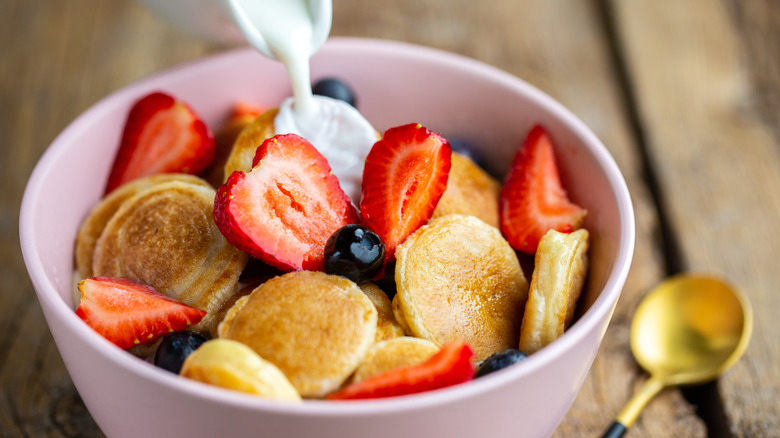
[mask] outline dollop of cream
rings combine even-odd
[[[339,180],[341,187],[357,207],[360,200],[362,175],[366,157],[374,143],[378,140],[378,134],[368,121],[352,106],[342,101],[323,96],[315,95],[313,99],[313,106],[305,111],[295,111],[293,98],[288,98],[281,103],[274,122],[276,134],[293,133],[305,138],[325,156],[333,172]]]

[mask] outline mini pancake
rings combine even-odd
[[[249,295],[238,300],[219,327],[219,337],[239,341],[279,368],[303,397],[315,398],[324,396],[340,387],[359,365],[375,338],[377,322],[377,312],[374,305],[355,283],[342,277],[313,271],[295,271],[267,280]]]
[[[219,187],[227,178],[224,174],[225,165],[230,155],[236,140],[242,131],[255,120],[258,116],[247,114],[238,115],[234,114],[215,132],[215,137],[216,149],[214,161],[211,167],[203,177],[214,187]]]
[[[588,230],[580,229],[571,233],[561,233],[554,230],[549,231],[541,238],[535,257],[535,265],[520,334],[519,349],[529,354],[536,352],[562,335],[565,329],[570,323],[576,308],[576,304],[582,289],[588,268]]]
[[[229,176],[235,171],[250,171],[252,168],[252,163],[258,147],[267,139],[275,135],[275,129],[274,120],[278,112],[278,108],[272,108],[259,115],[254,121],[244,128],[238,136],[226,161],[224,167],[223,181],[226,181]]]
[[[404,330],[397,322],[394,315],[391,303],[386,294],[383,290],[373,283],[367,283],[360,286],[361,290],[365,293],[375,306],[377,310],[378,317],[377,324],[377,330],[375,338],[375,342],[391,339],[404,335]]]
[[[274,400],[300,402],[300,396],[283,373],[271,363],[263,359],[248,347],[238,342],[224,339],[215,339],[205,343],[186,358],[182,366],[180,375],[194,380],[224,388],[243,392]]]
[[[182,173],[167,173],[148,176],[133,180],[119,187],[103,198],[91,211],[80,227],[77,237],[75,251],[76,266],[81,280],[93,276],[92,268],[95,245],[106,225],[114,214],[127,199],[157,184],[173,181],[180,181],[200,185],[209,186],[206,181],[196,176]]]
[[[96,244],[93,263],[93,275],[125,278],[147,284],[170,297],[208,312],[200,323],[192,327],[193,330],[209,332],[217,324],[216,311],[236,292],[239,276],[247,262],[248,256],[228,243],[216,227],[213,218],[214,189],[204,185],[172,181],[155,185],[126,200],[109,221]]]
[[[352,381],[357,382],[399,368],[417,365],[424,362],[439,351],[439,347],[432,342],[424,339],[405,336],[379,342],[373,345],[358,368],[353,376]]]
[[[215,323],[211,327],[210,333],[212,338],[216,338],[220,337],[218,331],[222,321],[227,317],[229,311],[234,308],[237,302],[243,298],[247,297],[259,284],[248,285],[244,285],[240,282],[239,282],[237,291],[233,294],[215,311],[214,315]]]
[[[472,216],[449,215],[431,221],[408,237],[398,248],[395,277],[398,291],[394,301],[397,319],[405,319],[405,324],[414,336],[430,340],[439,346],[457,340],[465,340],[475,351],[475,360],[480,361],[492,354],[517,345],[521,321],[528,290],[528,285],[515,253],[497,229]]]
[[[435,209],[432,218],[436,218],[451,214],[458,214],[475,216],[488,224],[499,228],[499,202],[501,186],[499,182],[493,178],[466,156],[458,153],[452,153],[451,167],[446,188]]]

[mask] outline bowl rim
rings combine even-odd
[[[589,309],[556,341],[528,358],[522,366],[514,367],[480,378],[478,382],[403,397],[338,403],[330,401],[310,400],[300,404],[281,403],[184,379],[128,354],[100,336],[80,320],[70,306],[61,299],[54,284],[49,280],[36,247],[32,226],[35,209],[34,201],[43,187],[43,179],[64,152],[71,139],[87,129],[94,113],[134,100],[154,82],[172,76],[178,76],[209,66],[218,66],[225,62],[236,62],[248,56],[260,56],[252,48],[243,47],[201,57],[155,73],[123,87],[96,102],[74,120],[53,140],[36,165],[27,183],[20,210],[20,240],[23,257],[39,300],[47,315],[58,319],[93,349],[127,372],[188,395],[248,410],[262,410],[281,415],[336,416],[356,416],[382,414],[421,409],[457,402],[483,394],[544,367],[579,341],[612,313],[628,274],[632,259],[635,241],[635,221],[631,199],[624,179],[616,163],[604,145],[586,125],[559,102],[527,82],[509,73],[475,59],[442,50],[410,43],[369,38],[331,37],[317,55],[326,56],[332,52],[367,52],[417,59],[447,67],[463,70],[517,91],[553,113],[582,140],[602,169],[616,199],[621,227],[619,245],[614,265],[601,292]]]

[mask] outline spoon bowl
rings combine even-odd
[[[637,308],[631,327],[630,341],[632,353],[641,367],[649,373],[650,377],[624,408],[604,437],[619,437],[632,425],[645,405],[662,389],[669,386],[698,384],[713,380],[733,365],[745,351],[752,333],[753,319],[751,307],[745,295],[722,281],[711,277],[684,275],[678,275],[661,283],[646,296]]]

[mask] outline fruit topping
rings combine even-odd
[[[439,352],[435,354],[426,361],[418,365],[399,368],[374,376],[350,385],[339,391],[327,397],[331,400],[363,399],[391,397],[418,393],[443,388],[472,380],[474,370],[471,360],[474,354],[466,342],[457,341],[444,345]]]
[[[174,373],[178,374],[185,359],[209,339],[198,333],[190,331],[178,331],[164,336],[154,355],[154,364],[159,367]]]
[[[284,271],[299,270],[323,270],[323,257],[325,244],[330,236],[340,227],[358,221],[357,212],[324,158],[310,142],[295,134],[276,135],[263,142],[256,152],[251,172],[235,171],[217,191],[214,208],[214,219],[219,229],[229,242],[244,252]]]
[[[537,125],[530,132],[513,159],[502,190],[499,204],[501,228],[503,235],[514,249],[530,254],[534,253],[542,236],[551,228],[561,232],[570,232],[580,227],[586,214],[586,210],[571,202],[561,184],[556,163],[551,139],[541,126]]]
[[[111,342],[124,349],[153,341],[168,333],[183,330],[191,325],[196,324],[206,315],[205,311],[189,306],[166,296],[149,286],[125,279],[106,277],[94,277],[79,281],[78,286],[81,296],[81,301],[76,311],[77,315],[96,331]]]
[[[235,103],[228,123],[233,122],[246,121],[250,122],[267,110],[266,108],[246,101],[240,101]]]
[[[385,251],[384,245],[380,238],[367,227],[356,224],[349,224],[336,231],[327,241],[324,250],[324,264],[325,272],[345,277],[359,284],[363,284],[370,281],[379,273],[383,266]]]
[[[211,165],[215,154],[215,139],[210,130],[193,110],[187,104],[161,92],[154,92],[135,103],[128,116],[118,151],[107,184],[106,193],[110,192],[123,183],[143,176],[160,173],[182,173],[199,174]]]
[[[395,270],[396,262],[387,263],[384,268],[384,273],[380,273],[374,281],[377,286],[385,293],[389,300],[393,300],[397,292],[397,286],[395,280]]]
[[[475,373],[475,379],[502,369],[519,362],[528,357],[525,353],[516,349],[507,349],[493,354],[480,364]]]
[[[356,108],[356,99],[355,94],[351,88],[342,80],[334,78],[323,78],[312,85],[312,94],[324,96],[343,101]]]
[[[479,152],[473,144],[466,140],[459,138],[453,138],[449,139],[452,152],[460,154],[470,159],[475,164],[484,169],[484,157]]]
[[[408,124],[386,130],[382,139],[376,142],[367,156],[363,174],[360,208],[364,223],[378,235],[385,244],[385,258],[388,262],[393,260],[396,247],[409,235],[429,220],[446,187],[451,164],[451,149],[447,140],[419,124]]]
[[[223,339],[216,339],[207,342],[185,359],[180,374],[185,377],[208,384],[232,390],[248,393],[275,400],[296,402],[301,400],[300,396],[283,373],[276,366],[260,357],[250,348],[240,342]]]

